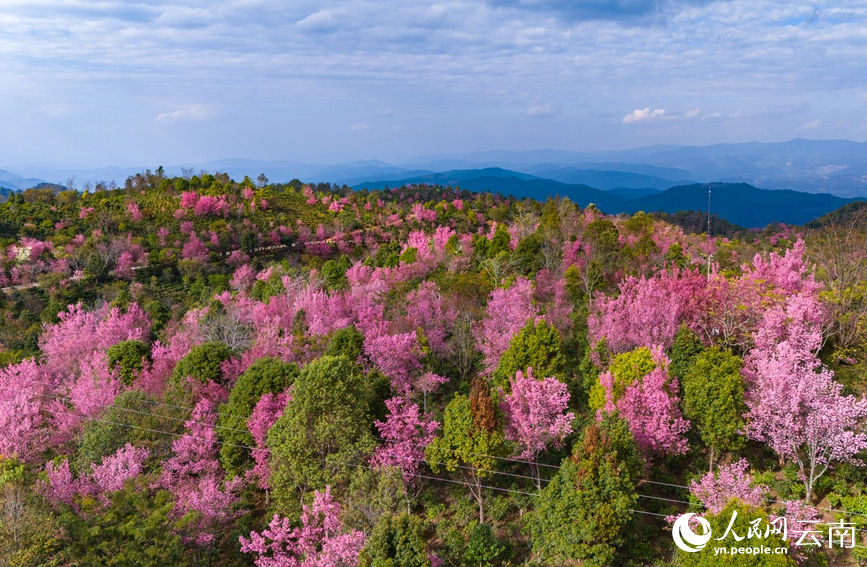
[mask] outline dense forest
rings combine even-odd
[[[558,198],[540,202],[423,184],[368,192],[324,184],[270,184],[264,176],[237,182],[220,173],[168,178],[161,169],[132,177],[120,188],[100,184],[83,191],[36,188],[11,195],[0,213],[0,566],[134,566],[395,567],[546,565],[867,565],[867,433],[867,382],[867,211],[853,207],[806,229],[782,225],[747,231],[715,220],[716,236],[700,233],[707,221],[696,214],[611,216]],[[788,533],[764,533],[763,545],[789,549],[785,555],[724,556],[679,551],[672,540],[671,521],[685,512],[697,512],[721,533],[728,527],[743,536],[758,524],[786,518]],[[827,525],[844,520],[857,528],[855,546],[828,546]],[[804,524],[825,531],[815,546],[796,546]]]

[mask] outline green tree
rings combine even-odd
[[[533,555],[545,565],[578,565],[600,567],[616,564],[615,557],[618,550],[627,540],[634,509],[638,500],[634,480],[644,468],[627,424],[623,420],[610,415],[600,423],[593,423],[585,429],[583,440],[576,448],[572,457],[564,460],[558,473],[541,493],[535,510],[530,519]]]
[[[510,244],[511,238],[506,225],[501,223],[497,225],[494,235],[490,242],[487,252],[487,257],[494,257],[503,252],[508,254],[511,250]]]
[[[478,507],[479,515],[479,523],[484,523],[483,480],[494,473],[497,463],[496,457],[502,450],[504,441],[487,382],[482,379],[476,379],[472,385],[470,397],[460,394],[456,395],[445,409],[443,429],[443,436],[435,438],[427,448],[427,460],[432,469],[437,472],[444,467],[450,472],[460,470]]]
[[[69,462],[80,472],[90,472],[90,464],[99,463],[105,457],[111,455],[128,443],[149,449],[154,459],[167,459],[171,452],[171,444],[166,442],[166,435],[158,432],[165,431],[176,435],[183,431],[183,424],[189,417],[189,412],[174,405],[157,404],[148,396],[140,391],[130,390],[117,396],[112,404],[101,417],[99,421],[89,420],[84,423],[76,456]]]
[[[387,515],[382,517],[373,529],[359,558],[359,567],[430,567],[422,522],[418,517],[407,514],[396,516]]]
[[[52,566],[58,564],[56,557],[62,545],[57,522],[47,508],[45,500],[32,491],[33,474],[27,471],[24,465],[15,459],[6,459],[0,456],[0,566]]]
[[[321,270],[326,286],[330,289],[341,289],[346,286],[347,280],[345,275],[347,270],[351,267],[351,261],[347,256],[341,255],[339,259],[326,261]]]
[[[509,557],[511,554],[511,547],[498,541],[494,535],[493,531],[490,524],[476,524],[470,534],[463,556],[464,564],[475,567],[493,567]]]
[[[709,449],[709,468],[711,472],[718,451],[736,450],[745,444],[744,437],[739,434],[744,425],[743,415],[746,411],[744,404],[744,385],[741,375],[742,360],[729,351],[724,351],[715,346],[700,353],[683,378],[683,399],[684,415],[696,425],[702,440]]]
[[[531,320],[512,339],[509,346],[500,359],[499,364],[493,375],[495,385],[500,387],[507,388],[510,380],[519,370],[526,373],[527,367],[533,367],[533,374],[539,378],[554,377],[565,382],[565,373],[566,361],[563,351],[563,345],[561,337],[557,329],[550,325],[544,319],[537,322]]]
[[[285,363],[278,359],[269,357],[257,360],[238,378],[230,393],[228,402],[220,406],[217,433],[222,443],[220,451],[220,460],[225,470],[231,474],[240,474],[248,460],[247,451],[239,446],[253,446],[255,442],[252,436],[248,431],[246,423],[262,395],[266,393],[278,394],[293,384],[299,371],[295,363]]]
[[[371,425],[362,377],[356,366],[344,357],[323,356],[304,367],[295,381],[292,398],[283,415],[268,432],[268,445],[272,452],[272,472],[271,483],[275,500],[280,507],[297,511],[298,494],[347,481],[352,464],[361,462],[374,445],[370,429]]]
[[[525,275],[534,273],[542,267],[544,260],[541,253],[544,240],[542,236],[537,233],[533,233],[520,240],[514,251],[513,256],[514,260],[519,271]]]
[[[400,262],[404,264],[412,264],[417,261],[417,257],[418,249],[414,247],[408,247],[399,257]]]
[[[211,342],[193,347],[187,355],[179,361],[173,372],[173,378],[181,380],[189,375],[200,381],[205,383],[212,381],[222,384],[224,376],[221,368],[221,364],[232,357],[233,353],[231,349],[222,343]]]
[[[66,534],[65,543],[60,554],[63,564],[84,565],[95,567],[117,567],[133,565],[141,567],[183,566],[189,564],[184,559],[184,548],[178,535],[166,527],[171,523],[170,516],[175,503],[168,491],[160,491],[152,495],[144,488],[137,489],[130,481],[123,490],[113,493],[108,507],[95,513],[87,513],[80,516],[69,509],[59,518]]]
[[[333,334],[326,350],[325,354],[331,356],[344,356],[351,361],[355,362],[363,352],[364,335],[354,326],[350,326],[338,330]]]
[[[110,347],[107,352],[109,368],[113,370],[117,369],[124,384],[128,386],[132,384],[135,377],[143,368],[143,360],[150,360],[151,354],[151,349],[149,345],[139,340],[129,340],[116,343]]]
[[[682,380],[694,362],[696,357],[704,351],[705,347],[699,336],[685,325],[682,325],[675,335],[670,352],[670,361],[669,370],[672,375]]]
[[[743,554],[731,555],[727,553],[715,553],[714,549],[724,547],[768,547],[774,550],[780,548],[788,548],[787,543],[779,534],[771,534],[760,540],[758,545],[752,545],[748,540],[736,542],[730,533],[725,540],[716,543],[715,539],[726,533],[735,512],[737,513],[732,530],[743,538],[751,527],[750,522],[759,520],[760,529],[767,526],[768,517],[762,510],[747,505],[734,498],[719,514],[706,514],[702,516],[709,522],[714,538],[701,551],[695,552],[678,551],[676,555],[676,564],[687,567],[793,567],[797,564],[786,554]]]

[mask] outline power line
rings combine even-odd
[[[167,419],[233,431],[243,433],[250,433],[248,431],[191,420],[187,420],[125,408],[114,405],[91,403],[97,406],[107,408],[112,408],[152,417]],[[483,472],[534,481],[541,481],[549,483],[550,479],[544,479],[489,469],[479,469],[455,464],[453,468]],[[535,464],[557,470],[562,467],[529,461],[476,453],[470,453],[474,456],[481,456],[503,461]],[[124,424],[105,421],[76,414],[66,414],[68,415],[115,425],[136,428],[153,432],[180,436],[189,434],[179,434]],[[645,483],[690,490],[688,486],[641,479],[631,479],[640,484]],[[867,517],[867,514],[814,506],[814,509],[851,516],[858,516]],[[683,504],[692,505],[690,502],[638,494],[643,497]],[[234,446],[250,450],[269,451],[269,450],[224,442],[216,440],[215,442],[225,445]],[[147,400],[142,400],[156,404],[191,411],[195,410],[192,408]],[[50,398],[72,400],[68,396],[34,393],[33,395]],[[241,417],[236,415],[217,412],[206,412],[213,415],[235,417]],[[769,503],[786,504],[786,501],[768,499]],[[50,383],[35,380],[31,382],[52,386],[56,386]],[[426,459],[409,458],[413,461],[431,463]],[[425,477],[421,475],[414,475],[420,478],[438,479],[438,477]],[[387,442],[393,441],[381,438],[373,437],[377,440]],[[1,390],[17,391],[13,389],[0,387]],[[415,446],[426,447],[422,444],[409,443]],[[449,467],[448,463],[435,463]],[[447,451],[458,452],[453,449],[443,449]]]

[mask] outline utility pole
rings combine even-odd
[[[707,258],[708,256],[707,265],[707,281],[709,282],[710,277],[711,263],[711,219],[710,215],[711,199],[711,189],[708,192],[708,201],[707,224]]]

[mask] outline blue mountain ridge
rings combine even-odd
[[[605,191],[582,184],[571,184],[497,168],[486,168],[477,170],[457,170],[418,176],[400,180],[363,182],[355,185],[356,189],[378,189],[413,184],[438,184],[444,186],[456,186],[472,192],[496,192],[521,198],[527,197],[543,201],[554,196],[567,197],[580,206],[585,207],[592,203],[601,210],[611,214],[626,213],[630,214],[640,211],[674,213],[687,210],[707,210],[708,191],[711,191],[712,213],[733,223],[747,228],[762,227],[775,222],[796,225],[802,225],[817,217],[824,215],[848,203],[864,199],[847,199],[828,194],[805,193],[789,190],[770,190],[760,189],[746,183],[719,183],[678,185],[659,192],[654,189],[618,188]]]

